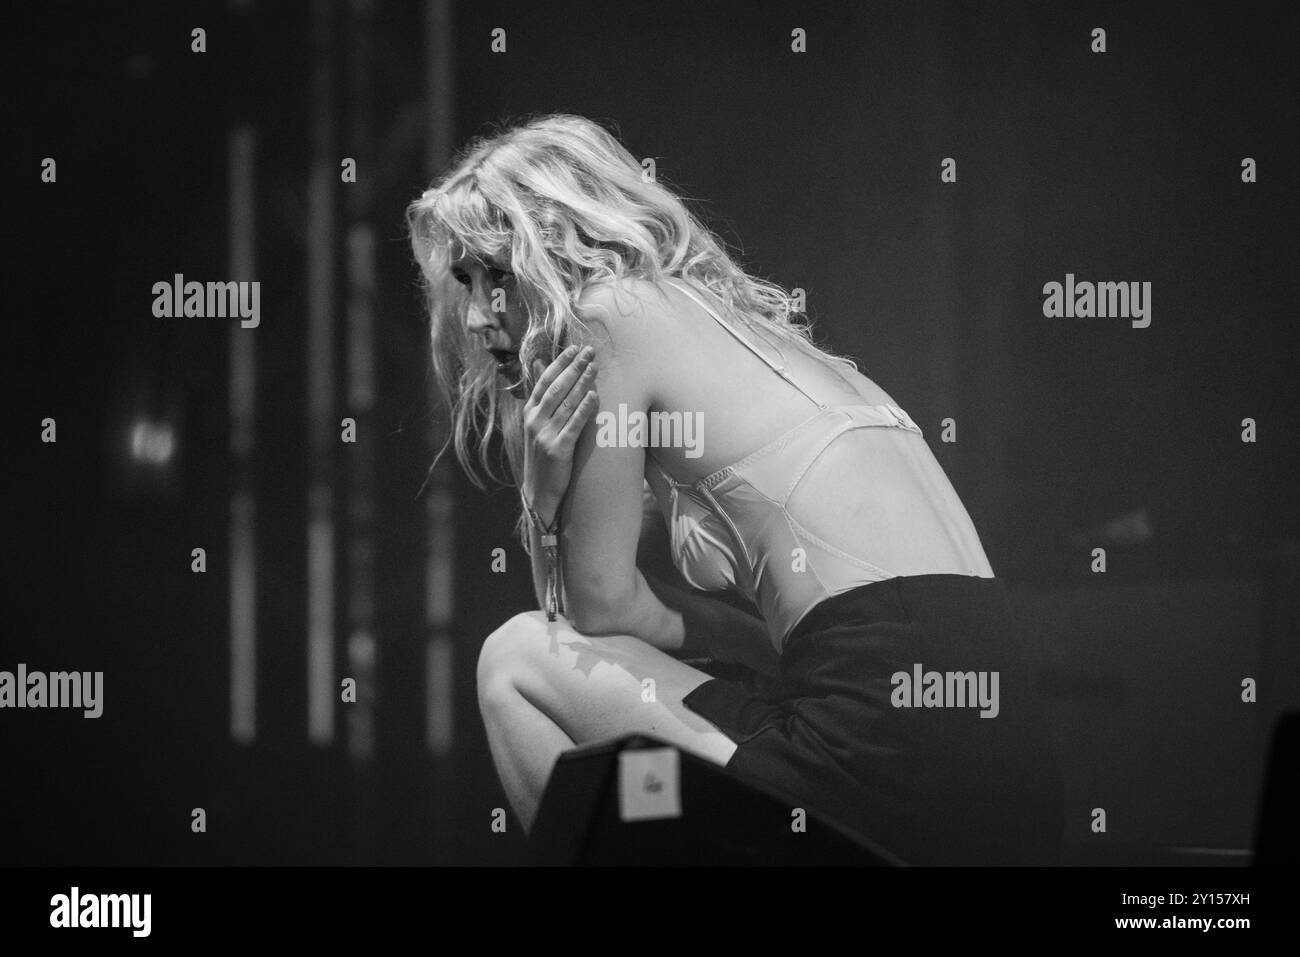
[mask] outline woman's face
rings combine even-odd
[[[452,276],[468,289],[466,323],[471,336],[496,360],[498,379],[503,387],[510,388],[521,384],[523,376],[518,356],[520,344],[527,329],[527,311],[515,277],[506,264],[499,260],[489,261],[486,266],[477,260],[463,258],[452,264]]]

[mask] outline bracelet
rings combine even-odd
[[[560,513],[558,509],[550,525],[543,523],[539,515],[527,501],[523,499],[524,508],[533,527],[538,531],[542,538],[542,543],[544,547],[557,545],[560,519]]]
[[[521,499],[530,522],[539,533],[547,564],[547,577],[545,593],[545,602],[548,621],[555,621],[558,614],[562,612],[558,583],[558,569],[559,565],[558,552],[561,512],[558,508],[550,525],[543,523],[539,515],[527,500],[521,489]]]

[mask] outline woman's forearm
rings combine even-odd
[[[582,587],[563,593],[566,614],[578,630],[593,634],[628,634],[679,658],[708,658],[743,665],[767,675],[779,674],[779,657],[771,645],[765,624],[758,614],[744,610],[723,597],[693,589],[672,563],[668,531],[654,504],[654,498],[647,491],[645,519],[640,540],[634,579],[620,595],[585,593]],[[541,605],[545,586],[545,564],[534,558],[534,578]]]
[[[740,664],[767,675],[779,675],[779,658],[772,646],[763,620],[726,602],[680,584],[673,584],[637,569],[634,582],[627,594],[570,598],[563,589],[563,561],[558,562],[562,609],[578,631],[591,634],[623,634],[638,638],[678,658],[706,657],[729,663]],[[546,563],[541,548],[539,532],[530,527],[534,582],[540,608],[545,608]]]
[[[726,601],[690,587],[672,564],[666,530],[647,492],[647,508],[634,579],[620,595],[594,594],[579,588],[571,595],[565,587],[563,535],[556,568],[560,608],[577,630],[592,634],[627,634],[679,658],[708,658],[742,665],[768,675],[779,674],[779,658],[771,645],[763,619]],[[535,597],[539,608],[546,609],[548,562],[538,529],[531,522],[526,525]],[[538,517],[548,522],[562,505],[542,503]]]
[[[722,600],[686,586],[684,582],[669,582],[655,576],[646,576],[644,579],[659,605],[666,608],[677,621],[676,629],[682,636],[674,653],[679,657],[706,657],[725,662],[740,664],[764,674],[775,676],[780,672],[780,659],[770,642],[766,626],[762,619]]]

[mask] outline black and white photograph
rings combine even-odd
[[[432,900],[449,922],[488,892],[612,920],[678,908],[749,914],[773,867],[852,890],[867,911],[942,924],[946,905],[976,908],[992,940],[1215,938],[1248,945],[1273,875],[1300,862],[1300,451],[1297,11],[1276,3],[700,2],[641,4],[452,0],[19,2],[13,9],[7,275],[7,625],[0,640],[0,868],[18,890],[0,905],[3,924],[42,942],[217,941],[239,921],[228,894],[265,916],[311,906],[295,937],[305,945],[378,920],[372,903],[400,884],[412,904],[382,918],[392,933],[415,931]]]

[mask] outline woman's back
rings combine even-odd
[[[678,279],[669,290],[672,316],[658,368],[656,401],[651,411],[696,415],[698,445],[648,449],[647,477],[670,525],[675,561],[687,579],[701,589],[734,588],[754,600],[766,618],[777,651],[802,616],[819,601],[864,584],[897,576],[947,573],[984,577],[993,575],[969,516],[915,424],[881,388],[851,369],[842,374],[813,352],[784,343],[778,348],[724,317],[716,304]]]

